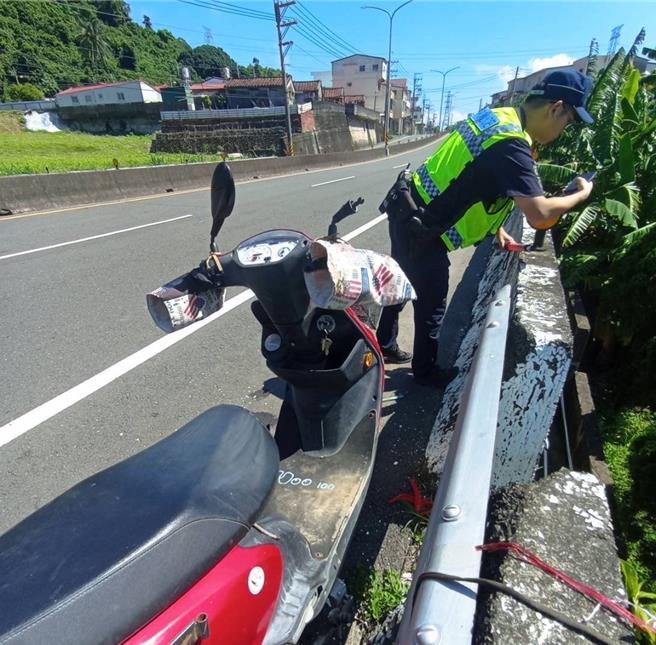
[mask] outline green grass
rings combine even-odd
[[[374,571],[370,573],[361,568],[353,573],[348,583],[359,606],[359,610],[363,617],[376,623],[380,622],[385,616],[405,600],[409,584],[401,578],[400,573],[395,570]]]
[[[613,494],[615,502],[616,529],[624,545],[624,557],[632,567],[648,592],[656,592],[656,494],[654,486],[656,479],[656,413],[648,409],[627,409],[602,414],[602,430],[604,442],[604,454],[613,478]]]
[[[109,169],[113,168],[113,159],[117,159],[120,167],[125,167],[172,164],[219,160],[221,155],[202,155],[161,153],[151,154],[149,151],[153,135],[144,135],[110,136],[68,132],[53,133],[41,132],[30,132],[22,129],[22,114],[10,112],[0,112],[0,175],[31,174],[68,171]]]

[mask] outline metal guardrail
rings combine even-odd
[[[481,553],[474,548],[483,542],[497,429],[497,421],[512,289],[508,284],[500,290],[490,306],[477,351],[467,378],[455,427],[414,578],[407,600],[398,639],[399,645],[470,645],[476,604],[477,585],[424,579],[416,589],[418,575],[427,572],[437,572],[463,577],[479,577]]]
[[[273,106],[275,107],[226,109],[214,110],[178,111],[160,111],[161,121],[184,120],[228,119],[241,118],[254,118],[278,116],[285,116],[285,106]],[[306,103],[299,105],[291,105],[291,114],[300,114],[308,111],[312,109],[312,103]]]

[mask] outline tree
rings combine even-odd
[[[255,57],[254,57],[252,61],[254,77],[260,77],[262,72],[262,68],[261,68],[259,59]]]
[[[223,68],[227,67],[232,70],[237,67],[237,63],[222,49],[211,45],[203,45],[193,49],[189,52],[184,52],[178,59],[182,65],[193,68],[199,77],[206,78],[221,75]]]
[[[130,9],[127,3],[122,0],[95,0],[94,5],[99,19],[108,26],[119,27],[130,22]]]
[[[79,34],[77,41],[83,57],[87,62],[91,70],[93,79],[96,80],[100,74],[100,68],[104,64],[105,60],[111,53],[108,45],[105,40],[100,21],[92,17],[87,23],[81,34]]]
[[[22,84],[11,84],[6,87],[4,97],[5,101],[12,102],[41,100],[45,97],[42,91],[30,83],[24,83]]]
[[[153,27],[152,26],[152,22],[150,17],[146,15],[143,15],[143,24],[144,28],[145,28],[152,31]]]

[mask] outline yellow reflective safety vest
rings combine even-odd
[[[467,165],[475,160],[485,150],[499,142],[511,138],[521,138],[531,146],[532,141],[529,135],[523,130],[519,114],[514,108],[505,107],[493,109],[485,108],[462,122],[457,127],[431,157],[426,160],[413,175],[413,181],[416,191],[427,204],[440,195],[462,172]],[[513,206],[513,200],[503,194],[487,211],[482,202],[478,202],[470,206],[467,211],[440,237],[449,251],[474,244],[482,240],[486,235],[495,233],[501,227]]]

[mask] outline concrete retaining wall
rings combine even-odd
[[[189,189],[208,187],[216,162],[193,164],[144,167],[127,169],[0,177],[0,212],[7,210],[13,213],[50,209],[179,191]],[[259,158],[231,162],[230,166],[236,180],[273,176],[312,169],[333,167],[345,164],[364,162],[384,157],[384,149],[379,148],[353,152],[345,152],[304,156]],[[437,136],[391,146],[392,154],[405,152],[435,142]]]
[[[488,307],[499,288],[508,283],[513,286],[514,311],[509,329],[498,421],[498,436],[492,478],[493,487],[532,480],[565,384],[572,358],[572,339],[564,296],[552,247],[549,240],[543,250],[525,254],[521,261],[517,254],[493,250],[479,285],[477,300],[474,306],[471,324],[461,344],[456,364],[460,369],[460,374],[447,388],[426,452],[429,467],[438,473],[442,470],[459,410],[461,394],[475,354]],[[505,226],[517,239],[521,238],[522,220],[517,210]],[[534,232],[530,228],[524,235],[524,243],[532,242]]]
[[[456,362],[462,372],[446,389],[426,452],[428,466],[439,474],[442,470],[458,413],[462,395],[489,306],[499,288],[508,283],[512,285],[514,307],[507,341],[492,478],[493,494],[485,542],[512,541],[526,547],[548,563],[621,603],[625,597],[603,475],[562,470],[534,483],[535,473],[572,365],[573,337],[550,235],[542,250],[518,254],[492,250],[480,281],[470,327],[462,342]],[[512,557],[484,555],[482,577],[496,579],[576,621],[587,621],[593,630],[619,642],[631,642],[631,630],[581,596],[539,570]],[[503,594],[491,594],[483,589],[480,593],[473,644],[538,643],[564,644],[586,640]],[[516,238],[531,244],[535,232],[529,228],[522,236],[522,219],[516,210],[505,227]],[[587,413],[582,401],[581,414]]]
[[[493,498],[487,542],[510,541],[520,544],[551,565],[620,603],[626,601],[618,560],[610,511],[603,484],[591,473],[571,472],[563,469],[547,478],[531,484],[503,489]],[[595,603],[544,572],[509,555],[484,554],[482,577],[492,577],[521,592],[527,597],[563,614],[576,623],[584,622],[594,632],[615,643],[632,643],[634,638],[630,629],[607,611],[595,607]],[[474,644],[495,645],[541,643],[552,645],[591,642],[560,623],[547,618],[508,596],[482,588],[479,592],[477,619]]]

